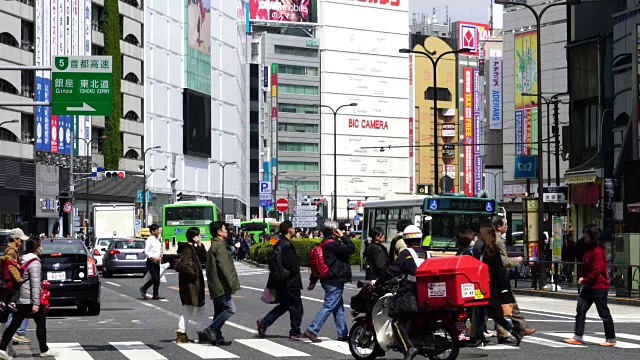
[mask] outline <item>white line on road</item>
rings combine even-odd
[[[633,340],[640,341],[640,336],[636,335],[621,333],[616,333],[616,338],[620,338]],[[597,333],[595,334],[602,335],[606,335],[603,333]]]
[[[626,342],[617,341],[615,348],[616,347],[621,348],[636,349],[640,349],[640,345]],[[591,336],[583,336],[583,342],[598,344],[605,342],[605,339]],[[571,338],[575,335],[571,333],[546,333],[547,335],[564,338]]]
[[[122,285],[112,282],[109,281],[105,281],[105,283],[118,287],[121,287]]]
[[[244,345],[259,351],[270,355],[274,357],[289,357],[310,356],[310,355],[300,351],[287,347],[266,339],[242,339],[236,341]]]
[[[479,347],[479,349],[486,350],[514,350],[521,349],[518,347],[501,344],[496,344],[498,345],[492,345],[481,347]]]
[[[79,343],[51,343],[47,345],[53,350],[54,350],[60,355],[55,358],[59,360],[63,359],[86,360],[94,360],[88,353]]]
[[[319,299],[303,296],[301,296],[301,298],[307,300],[321,303],[325,303],[323,299]],[[264,290],[265,289],[253,288],[255,287],[242,286],[241,284],[241,288],[247,289],[250,290],[263,292]],[[346,304],[344,304],[345,309],[346,308],[350,308],[350,305]]]
[[[582,345],[573,345],[544,338],[529,336],[527,336],[522,339],[522,343],[523,342],[555,348],[580,347],[587,347]]]
[[[238,356],[231,353],[219,347],[215,346],[207,345],[192,343],[186,344],[176,344],[180,347],[203,359],[229,359],[238,358]]]
[[[119,351],[126,357],[131,360],[168,360],[160,354],[143,343],[138,341],[134,341],[132,342],[110,342],[109,344],[115,347]]]
[[[541,316],[557,318],[570,320],[574,321],[575,319],[575,317],[563,316],[559,315],[549,314],[538,312],[526,310],[522,310],[519,312],[526,314],[536,315]]]

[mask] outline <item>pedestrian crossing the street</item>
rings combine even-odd
[[[325,338],[319,343],[311,343],[308,339],[292,340],[282,337],[262,339],[255,338],[235,339],[231,346],[219,347],[199,343],[177,344],[173,342],[161,342],[154,344],[146,344],[140,341],[110,342],[102,345],[74,343],[50,343],[49,347],[60,354],[55,359],[98,360],[103,358],[105,353],[109,353],[108,359],[150,360],[185,359],[234,359],[251,358],[252,360],[262,358],[294,358],[317,357],[337,359],[352,359],[348,343]],[[535,346],[560,351],[573,349],[587,349],[605,341],[604,334],[597,333],[584,336],[584,346],[575,346],[564,343],[562,339],[572,337],[571,333],[544,332],[524,338],[520,347],[498,344],[493,343],[485,347],[462,349],[463,353],[480,353],[498,351],[529,351]],[[640,349],[640,335],[617,333],[618,341],[616,347],[626,350]],[[15,345],[14,348],[19,355],[14,359],[32,359],[38,356],[36,345]],[[399,353],[388,353],[387,358],[401,357]]]

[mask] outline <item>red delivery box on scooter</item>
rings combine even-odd
[[[425,310],[443,308],[459,308],[475,306],[488,306],[490,296],[489,273],[487,265],[471,256],[452,256],[428,259],[416,270],[417,292],[418,304],[419,308]]]

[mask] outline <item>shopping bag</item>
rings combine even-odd
[[[503,317],[511,317],[513,314],[513,304],[502,304],[501,307],[502,309]]]
[[[160,269],[159,273],[160,277],[160,282],[162,283],[166,283],[167,281],[165,275],[164,277],[164,272],[170,267],[170,263],[167,262],[160,265]],[[151,280],[151,276],[149,272],[147,272],[143,280],[146,282],[150,280]]]
[[[263,302],[267,304],[273,304],[277,303],[277,296],[275,290],[269,289],[270,288],[265,288],[262,295],[261,300]]]

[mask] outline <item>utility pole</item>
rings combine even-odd
[[[555,144],[555,180],[556,186],[560,186],[560,155],[559,132],[559,101],[554,101],[554,118],[553,133]]]

